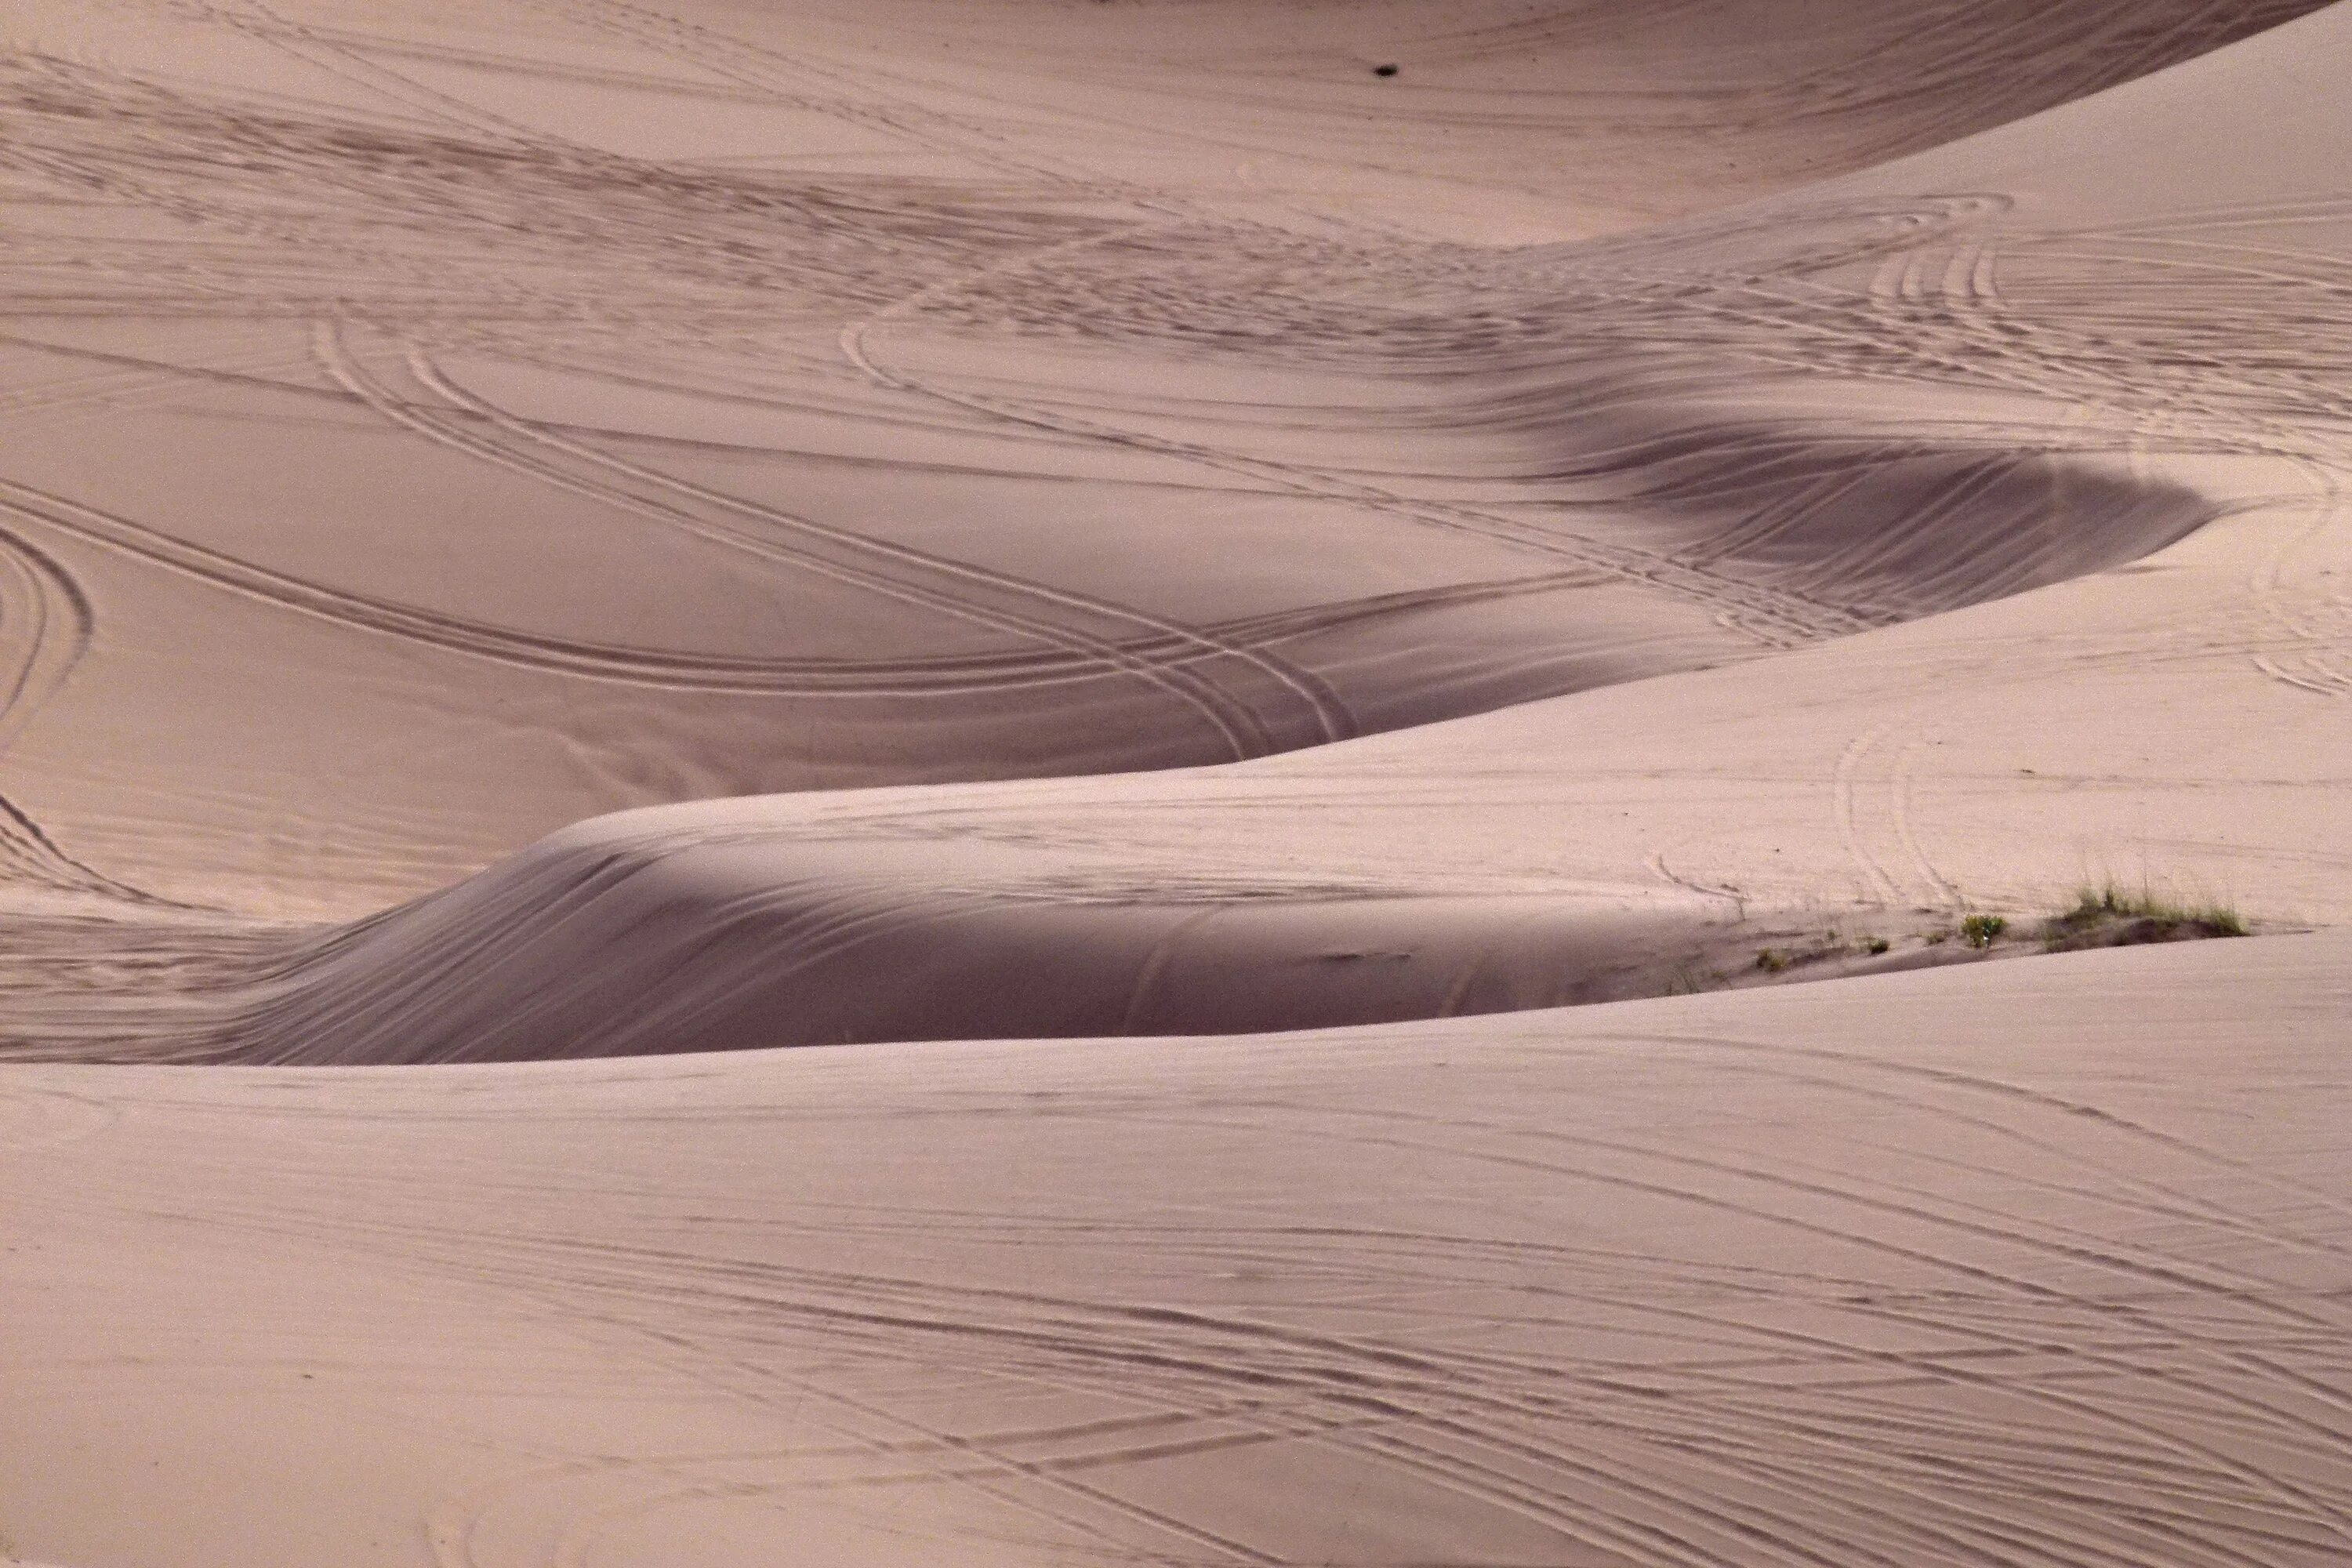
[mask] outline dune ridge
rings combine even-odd
[[[1883,687],[1812,727],[1786,719],[1902,662],[1952,710],[2104,707],[2168,658],[2200,670],[2169,721],[2257,761],[2344,686],[2340,402],[2310,395],[2326,351],[2283,358],[2334,295],[2347,218],[2318,194],[2235,209],[2185,177],[2085,228],[2066,224],[2070,159],[2198,124],[2209,148],[2293,119],[2320,146],[2352,142],[2339,94],[2271,100],[2272,121],[2223,121],[2231,80],[2336,45],[2352,24],[2340,8],[2112,94],[1887,170],[1630,239],[1499,255],[1461,292],[1522,329],[1433,308],[1308,331],[1310,359],[1387,361],[1402,338],[1454,367],[1348,419],[1195,435],[1202,416],[1170,391],[1078,415],[957,388],[936,393],[1001,418],[1349,500],[1417,528],[1501,540],[1698,614],[1773,659],[1774,703],[1745,732],[1816,753],[1837,832],[1722,857],[1657,847],[1711,820],[1769,764],[1714,727],[1628,726],[1626,714],[1752,702],[1756,686],[1718,647],[1706,678],[1663,677],[1367,741],[1347,682],[1238,644],[1202,647],[1154,666],[1239,754],[1319,738],[1316,751],[1202,773],[695,803],[579,823],[475,879],[328,939],[151,1053],[271,1062],[441,1062],[913,1038],[1254,1031],[1601,1000],[1689,984],[1811,925],[1906,937],[1973,909],[2053,906],[2116,844],[2176,841],[2161,871],[2211,882],[2262,874],[2260,913],[2292,922],[2345,918],[2335,777],[2352,736],[2336,726],[2257,814],[2229,789],[2106,784],[2090,813],[2043,783],[2096,772],[2084,757],[1987,781],[1980,758],[1955,758],[1979,818],[2011,803],[2039,816],[1987,845],[1929,846],[1910,802],[1937,781],[1916,737],[1892,764],[1894,859],[1868,845],[1855,789]],[[1067,251],[1004,282],[1006,301],[1129,355],[1160,326],[1103,304],[1095,272],[1053,288]],[[1412,433],[1419,461],[1470,451],[1444,472],[1486,489],[1476,502],[1365,465],[1364,447]],[[1238,345],[1188,340],[1213,386],[1299,343],[1277,310]],[[1890,198],[1983,180],[2008,147],[2029,151],[2038,185],[2023,195]],[[2271,555],[2250,581],[2210,564],[2221,521]],[[2239,279],[2245,316],[2225,335],[2210,325],[2212,271]],[[1593,802],[1646,769],[1654,790],[1597,829]],[[1211,270],[1233,258],[1159,237],[1161,265]],[[2085,725],[2078,749],[2138,748],[2139,731]],[[1119,391],[1076,353],[1058,362],[1069,384]],[[951,314],[947,350],[995,318]],[[2085,246],[2110,291],[2081,293]],[[1300,447],[1328,441],[1349,455],[1308,462]]]
[[[2352,1549],[2352,1112],[2351,335],[2352,1],[1357,0],[28,0],[0,31],[0,1563],[93,1568],[2326,1568]],[[2254,937],[1976,963],[1959,921],[2006,913],[2016,936],[2095,886],[2231,906]]]
[[[2162,6],[1946,6],[1895,27],[1870,8],[1615,7],[1319,8],[1013,7],[998,31],[956,6],[795,7],[787,39],[754,7],[670,16],[628,4],[362,18],[283,7],[44,9],[0,80],[13,201],[5,520],[33,580],[68,578],[98,632],[41,654],[71,685],[13,710],[8,798],[75,856],[154,896],[273,916],[348,919],[449,883],[561,826],[605,811],[713,795],[1213,763],[1738,658],[2108,565],[2189,527],[2198,502],[2134,489],[2095,501],[2146,517],[2113,532],[1927,560],[1857,558],[1846,546],[1873,510],[1973,482],[2004,533],[2110,479],[2111,441],[1955,434],[1924,419],[1719,404],[1725,355],[1775,333],[1812,362],[1925,339],[1943,274],[1892,275],[1862,324],[1739,282],[1738,267],[1809,271],[1851,248],[1920,258],[1929,232],[1969,232],[2000,180],[1927,181],[1799,212],[1706,216],[1739,197],[1995,122],[2204,51],[2304,8],[2166,1]],[[1933,326],[1949,355],[1999,364],[2007,346],[1985,310]],[[1670,236],[1546,245],[1691,213]],[[170,694],[196,681],[241,695],[197,716]],[[1356,52],[1375,39],[1410,62],[1383,83]],[[297,432],[306,462],[280,463],[257,426]],[[1834,494],[1858,449],[1885,479]]]

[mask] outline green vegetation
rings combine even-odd
[[[2160,898],[2145,890],[2135,896],[2110,884],[2080,889],[2074,906],[2045,921],[2042,933],[2047,949],[2053,952],[2153,942],[2244,936],[2250,934],[2247,922],[2234,908],[2216,901],[2190,904]]]
[[[2004,917],[1995,914],[1970,914],[1961,921],[1960,934],[1969,946],[1979,949],[1989,948],[2006,930],[2008,922]]]
[[[1674,966],[1652,972],[1651,983],[1670,995],[1686,995],[1741,984],[1743,973],[1756,984],[1822,974],[1866,973],[1879,967],[1857,961],[1895,953],[1899,945],[1911,963],[1961,961],[1978,955],[1999,956],[2251,934],[2248,921],[2226,902],[2164,899],[2144,891],[2136,896],[2109,882],[2079,889],[2072,904],[2045,918],[1953,910],[1947,923],[1908,923],[1893,930],[1873,930],[1866,924],[1769,931],[1778,944],[1751,949],[1752,961],[1743,965],[1734,954],[1721,954],[1713,969],[1703,948]],[[1970,952],[1934,952],[1956,942]]]

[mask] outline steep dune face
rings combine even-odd
[[[602,0],[562,8],[36,6],[0,68],[11,310],[0,351],[12,658],[37,671],[12,708],[5,788],[55,847],[19,856],[59,890],[107,878],[163,897],[284,915],[352,914],[439,886],[563,823],[619,807],[763,791],[1215,763],[1732,659],[2050,581],[2148,550],[2209,513],[2178,490],[2118,484],[2106,440],[1997,436],[1757,401],[1726,361],[1765,301],[1742,266],[1805,285],[1808,247],[1914,255],[1928,227],[1976,232],[1966,195],[1743,220],[1593,252],[1532,244],[1699,208],[1990,123],[2203,50],[2300,5],[706,5],[676,15]],[[1811,361],[1883,339],[1832,321],[1791,343]],[[1880,542],[1875,530],[1908,509],[1921,535]]]
[[[1150,777],[705,803],[582,823],[472,882],[331,942],[175,1049],[278,1062],[478,1059],[908,1037],[1298,1026],[1607,997],[1780,929],[1853,920],[1895,931],[1988,900],[2044,905],[2126,858],[2290,919],[2344,919],[2345,608],[2345,369],[2314,323],[2339,319],[2352,232],[2335,186],[2352,122],[2342,96],[2294,64],[2352,48],[2352,9],[2340,9],[2115,94],[1893,169],[1641,239],[1538,255],[1560,289],[1544,318],[1533,288],[1487,296],[1529,311],[1496,360],[1564,363],[1498,395],[1528,457],[1559,438],[1539,485],[1611,487],[1650,532],[1572,534],[1551,517],[1413,495],[1416,475],[1381,480],[1394,507],[1426,523],[1526,531],[1762,640],[1803,641],[2044,583],[2044,593],[1827,643],[1771,662],[1614,689],[1257,763]],[[2211,174],[2118,197],[2103,162],[2195,125]],[[2288,123],[2313,156],[2259,205],[2229,204],[2230,169]],[[1163,395],[1145,413],[1090,407],[1083,419],[1159,453],[1192,449],[1192,416]],[[1610,421],[1712,401],[1714,418],[1625,438]],[[2095,573],[2229,516],[2139,570]],[[2155,759],[2158,722],[2194,754]]]

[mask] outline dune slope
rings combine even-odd
[[[2345,1362],[2352,1100],[2342,1054],[2352,946],[2334,935],[2084,954],[1822,985],[1319,1036],[897,1047],[394,1072],[21,1066],[0,1077],[0,1153],[18,1258],[0,1277],[0,1515],[18,1552],[64,1564],[830,1564],[1457,1563],[1711,1568],[1800,1563],[2320,1568],[2352,1551]]]
[[[9,1568],[2329,1568],[2352,1557],[2352,517],[2351,5],[2288,0],[27,0],[0,30],[0,1565]],[[1964,912],[2032,916],[2105,879],[2242,909],[2258,937],[1947,966]]]
[[[1596,999],[1717,974],[1791,935],[1912,938],[1979,905],[2027,914],[2115,875],[2220,897],[2285,924],[2352,917],[2352,725],[2345,399],[2352,374],[2320,322],[2341,321],[2352,225],[2338,188],[2352,114],[2320,60],[2352,58],[2352,9],[2339,8],[2124,89],[1872,174],[1624,242],[1500,254],[1481,298],[1526,310],[1525,332],[1491,350],[1528,453],[1549,452],[1549,478],[1674,487],[1681,542],[1588,552],[1759,633],[1906,614],[2007,593],[2012,596],[1699,674],[1665,677],[1228,767],[1121,777],[691,803],[577,824],[474,880],[331,940],[152,1053],[277,1061],[429,1061],[902,1038],[1294,1027]],[[2284,133],[2306,154],[2250,192],[2239,172]],[[2164,181],[2128,178],[2147,150],[2194,138]],[[1138,421],[1126,437],[1160,451],[1191,441]],[[1391,449],[1431,411],[1389,409]],[[1632,438],[1615,423],[1630,405],[1658,423]],[[1558,523],[1522,536],[1560,546]]]
[[[1690,237],[1601,258],[1536,244],[1693,211],[2008,119],[2258,31],[2307,4],[1851,5],[957,5],[437,6],[35,5],[0,58],[0,198],[9,232],[0,365],[8,658],[24,665],[0,786],[62,854],[22,853],[43,883],[76,890],[96,872],[161,897],[287,917],[352,916],[443,884],[566,823],[611,809],[765,791],[1213,763],[1766,652],[2114,563],[2193,527],[2200,505],[2056,452],[1948,441],[1932,425],[1727,406],[1711,338],[1673,374],[1646,357],[1693,337],[1723,281]],[[2001,550],[1853,556],[1853,528],[1927,495],[1965,502]],[[1830,219],[1831,243],[1872,245],[1950,215],[1896,203]],[[2112,513],[2112,526],[2050,536],[2059,509]]]

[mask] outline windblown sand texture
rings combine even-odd
[[[1337,1564],[1358,1568],[2304,1568],[2352,1561],[2352,6],[2298,0],[20,0],[0,27],[0,1561],[60,1568]],[[2108,876],[2234,903],[2257,938],[1982,963],[1938,935],[1969,910],[2049,911]],[[1763,987],[1748,955],[1829,931],[1895,941],[1827,984]]]

